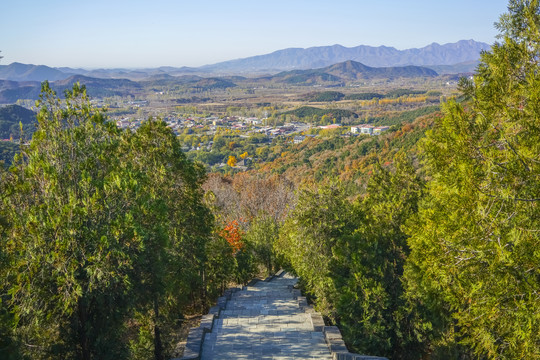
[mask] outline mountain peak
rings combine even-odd
[[[313,69],[351,60],[373,67],[384,67],[414,65],[418,66],[437,65],[454,65],[460,63],[473,62],[479,59],[480,51],[490,49],[489,44],[468,40],[461,40],[457,42],[441,45],[435,42],[425,47],[402,50],[382,45],[377,47],[362,45],[354,47],[345,47],[339,44],[306,48],[291,48],[275,51],[268,54],[228,61],[202,67],[203,70],[221,72],[278,71],[297,69]]]
[[[21,81],[40,81],[47,80],[54,81],[64,79],[70,75],[53,68],[43,65],[24,64],[16,62],[14,62],[8,65],[0,65],[0,79],[4,80]]]

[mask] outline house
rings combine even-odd
[[[352,126],[351,129],[351,133],[356,134],[361,132],[360,127],[358,126]]]
[[[332,125],[320,126],[318,127],[325,130],[328,129],[336,129],[342,126],[339,124],[330,124]]]
[[[257,131],[261,133],[265,133],[267,134],[274,128],[270,127],[264,127],[257,130]]]
[[[389,129],[389,126],[379,126],[381,127],[377,127],[373,128],[373,135],[379,135],[380,133]]]
[[[373,131],[374,127],[370,125],[360,125],[360,133],[362,134],[366,134],[373,135]]]
[[[303,136],[295,136],[293,140],[294,145],[295,144],[299,144],[302,143],[305,139],[307,137]]]
[[[260,124],[261,122],[258,118],[252,117],[248,118],[247,118],[244,120],[245,122],[246,123],[254,125]]]
[[[244,124],[238,123],[234,123],[236,124],[233,124],[231,128],[237,130],[242,130],[247,128]]]

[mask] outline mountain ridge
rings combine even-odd
[[[350,60],[317,69],[284,71],[272,76],[263,77],[262,79],[268,80],[272,80],[283,83],[302,85],[311,85],[322,82],[329,82],[340,83],[353,82],[361,80],[378,79],[384,78],[388,79],[392,79],[404,77],[410,78],[415,77],[434,77],[439,75],[434,70],[424,67],[416,66],[380,67],[371,67],[359,62]]]
[[[322,46],[306,48],[289,48],[275,51],[271,53],[233,60],[203,66],[200,68],[209,71],[242,71],[246,72],[255,71],[266,71],[320,68],[349,60],[356,61],[372,67],[385,67],[413,65],[418,66],[453,65],[460,63],[473,62],[478,60],[481,52],[490,48],[490,44],[469,40],[461,40],[455,43],[449,43],[441,45],[437,43],[433,43],[422,48],[415,48],[400,50],[393,47],[383,46],[376,47],[364,45],[353,47],[346,47],[338,44],[330,46]]]
[[[490,44],[469,40],[461,40],[455,43],[440,44],[433,43],[422,48],[415,48],[400,50],[393,47],[360,45],[353,47],[346,47],[339,44],[306,48],[290,48],[278,50],[271,53],[221,62],[197,67],[182,67],[162,66],[154,68],[128,69],[119,68],[86,70],[79,68],[59,67],[55,68],[44,65],[23,64],[15,62],[8,65],[0,65],[0,80],[23,81],[54,81],[63,80],[74,75],[83,75],[96,78],[126,78],[132,80],[143,80],[152,76],[166,74],[174,76],[186,75],[261,74],[265,73],[274,74],[282,71],[316,69],[351,60],[373,67],[391,67],[412,65],[429,67],[439,73],[443,70],[449,73],[473,71],[478,60],[481,52],[490,48]]]

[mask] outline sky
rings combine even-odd
[[[471,39],[492,44],[498,32],[493,25],[508,8],[505,0],[315,0],[47,0],[0,0],[0,45],[1,65],[17,62],[58,67],[105,68],[140,68],[164,66],[198,66],[263,54],[291,47],[303,48],[338,44],[349,47],[361,45],[379,46],[383,45],[403,49],[424,47],[434,42],[442,44]]]

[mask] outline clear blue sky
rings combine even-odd
[[[425,46],[433,42],[442,44],[465,39],[472,39],[493,44],[497,32],[493,25],[507,8],[506,0],[303,0],[84,0],[2,0],[0,7],[0,37],[1,65],[15,62],[88,68],[117,67],[197,66],[262,54],[290,47],[307,47],[339,44],[349,47],[361,45],[385,45],[402,49]]]

